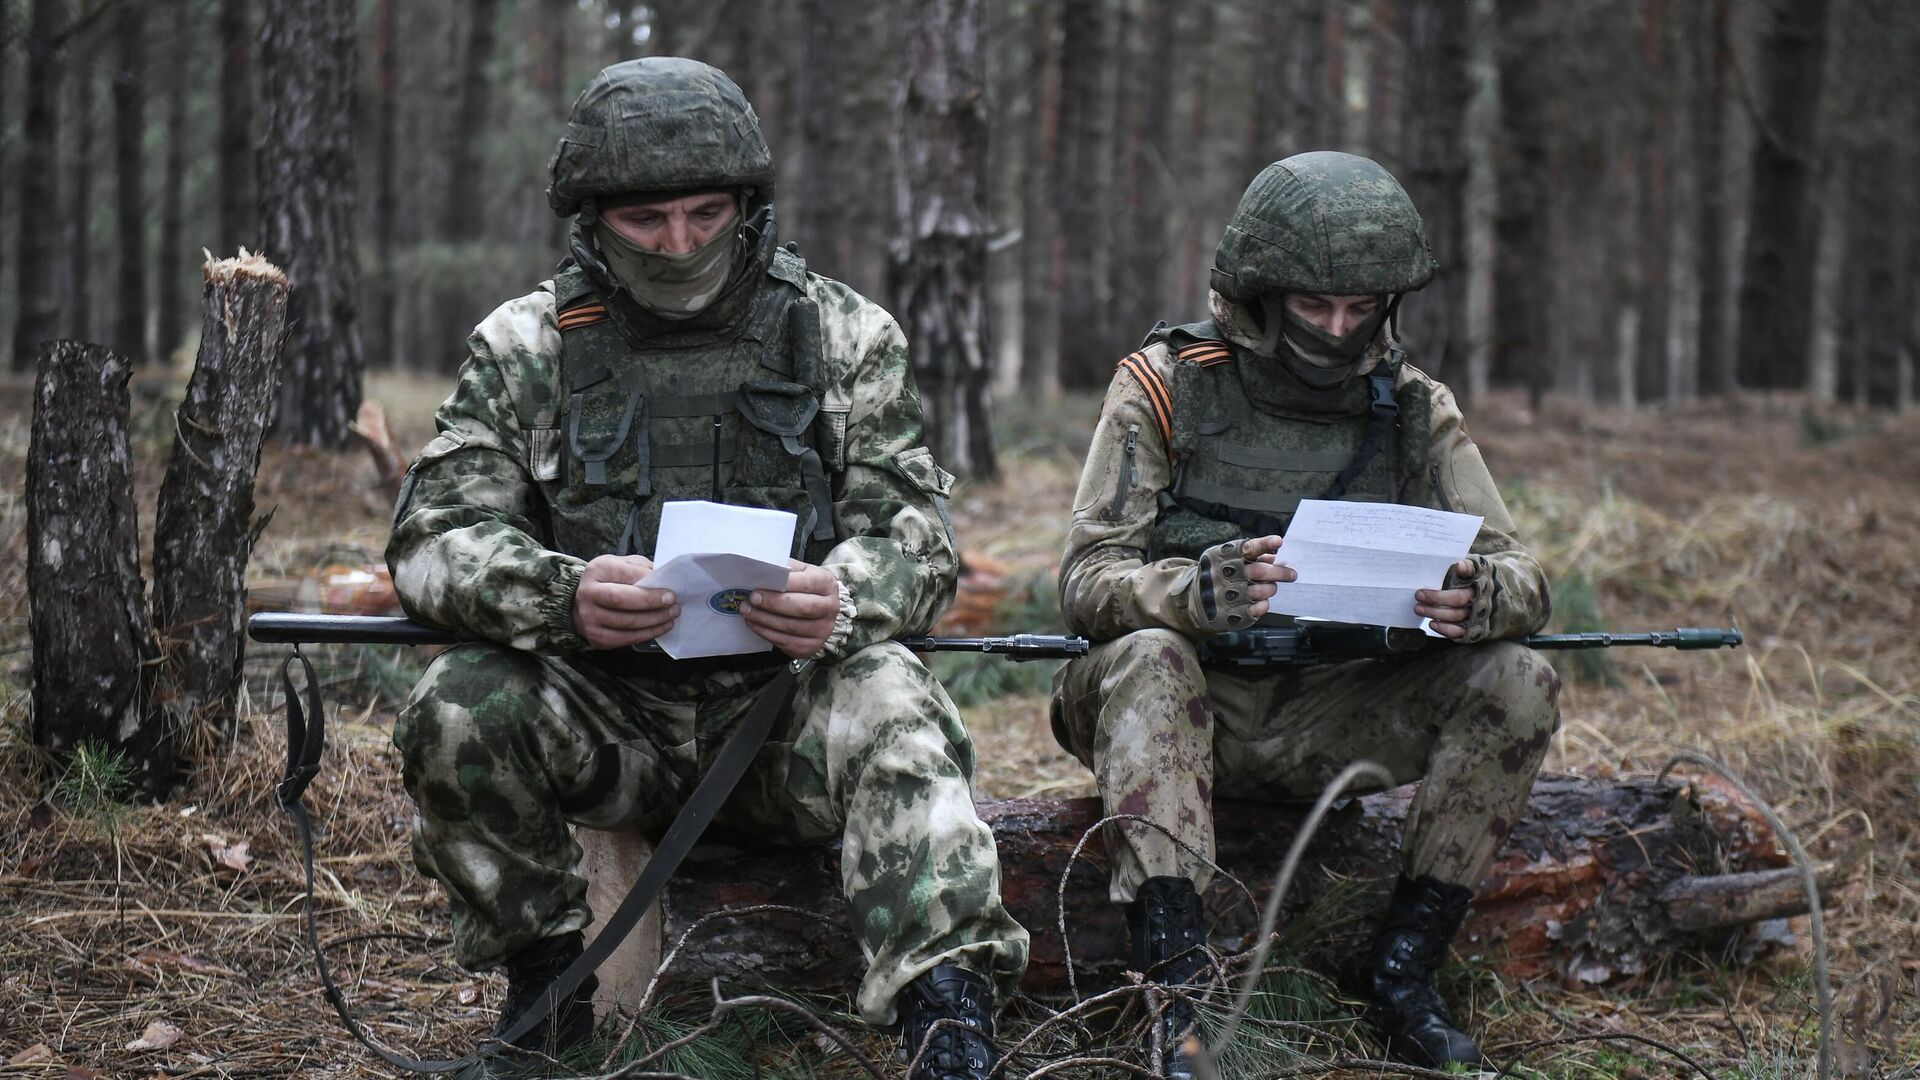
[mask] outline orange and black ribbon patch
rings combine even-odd
[[[558,329],[565,331],[608,320],[607,310],[604,304],[596,302],[574,307],[559,313],[557,317]]]
[[[1166,445],[1171,445],[1171,422],[1173,414],[1172,398],[1163,379],[1154,371],[1142,352],[1135,352],[1122,359],[1119,363],[1120,368],[1130,373],[1142,386]]]
[[[1202,366],[1210,366],[1227,361],[1232,356],[1225,342],[1206,340],[1193,343],[1177,351],[1176,357],[1180,362],[1193,363]]]

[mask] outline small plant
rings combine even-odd
[[[89,816],[107,820],[109,824],[128,806],[134,796],[133,767],[126,755],[96,742],[86,741],[80,744],[69,759],[63,773],[53,786],[53,795],[57,801],[77,816]]]

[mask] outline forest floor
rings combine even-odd
[[[1762,396],[1630,413],[1552,402],[1534,413],[1519,396],[1499,395],[1470,407],[1471,426],[1528,541],[1555,579],[1555,630],[1739,625],[1746,648],[1702,654],[1637,649],[1560,665],[1568,680],[1548,769],[1657,772],[1676,748],[1701,749],[1727,763],[1775,806],[1818,858],[1872,837],[1871,863],[1827,913],[1840,1075],[1920,1077],[1920,539],[1920,414],[1891,417]],[[110,769],[54,777],[32,744],[23,500],[31,389],[16,380],[0,390],[0,807],[0,1076],[266,1076],[311,1070],[348,1077],[391,1074],[345,1035],[322,997],[302,935],[300,849],[269,797],[283,754],[274,650],[255,648],[236,739],[195,734],[193,781],[162,806],[125,805],[112,799]],[[322,674],[337,710],[325,769],[307,799],[320,827],[321,925],[351,996],[380,1037],[418,1057],[462,1053],[490,1023],[504,983],[454,968],[442,942],[449,921],[440,891],[410,866],[409,809],[387,740],[394,709],[425,661],[400,649],[323,650]],[[1687,956],[1627,981],[1596,987],[1509,982],[1471,958],[1453,966],[1443,987],[1500,1061],[1522,1058],[1518,1074],[1551,1077],[1812,1077],[1818,1023],[1807,920],[1793,921],[1795,944],[1756,964]],[[1001,415],[1003,481],[961,485],[953,510],[963,549],[1001,576],[994,631],[1057,627],[1051,584],[1077,471],[1099,403],[1082,395],[1041,407],[1009,403]],[[390,505],[367,456],[267,448],[257,502],[275,510],[250,572],[268,595],[289,595],[322,567],[378,564]],[[1086,770],[1054,746],[1045,718],[1045,667],[941,659],[979,748],[978,797],[1090,794]],[[748,1010],[665,1065],[695,1076],[855,1075],[849,1054],[827,1054],[813,1032],[773,1012]],[[1328,989],[1291,1016],[1310,1025],[1246,1075],[1380,1074],[1327,1062],[1377,1056],[1355,1003]],[[171,432],[170,385],[136,382],[136,448],[148,516]],[[374,376],[368,393],[385,403],[404,448],[424,443],[444,380]],[[648,1017],[634,1046],[691,1030],[707,1008],[695,999]],[[1131,1040],[1096,1025],[1088,1035],[1136,1058]],[[1014,1031],[1034,1021],[1022,1005],[1005,1022]],[[1124,1075],[1076,1068],[1046,1075]]]

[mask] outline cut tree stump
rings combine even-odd
[[[155,701],[170,714],[168,727],[207,722],[224,731],[232,720],[244,649],[245,572],[260,523],[253,520],[255,476],[266,429],[271,421],[280,379],[280,353],[286,326],[288,279],[275,265],[242,249],[238,258],[204,261],[204,321],[198,356],[176,419],[172,456],[159,494],[154,541],[154,621],[163,652],[162,680]]]
[[[1526,815],[1488,873],[1456,949],[1521,980],[1550,975],[1570,983],[1594,984],[1647,971],[1665,956],[1725,948],[1756,923],[1805,912],[1797,878],[1761,816],[1729,789],[1715,782],[1554,776],[1537,780]],[[863,960],[847,926],[836,849],[771,847],[717,838],[695,849],[661,899],[660,943],[679,952],[661,979],[663,987],[704,988],[711,978],[797,990],[848,991],[858,982]],[[1398,864],[1397,851],[1413,789],[1401,788],[1352,800],[1325,821],[1283,905],[1282,930],[1333,960],[1351,957],[1369,935]],[[1026,990],[1061,992],[1067,985],[1057,895],[1071,852],[1100,816],[1097,800],[1024,799],[982,803],[979,811],[997,835],[1007,907],[1033,936]],[[1081,989],[1119,984],[1126,956],[1124,918],[1107,897],[1107,863],[1098,838],[1087,842],[1066,885],[1065,919]],[[1305,807],[1223,802],[1216,806],[1220,863],[1249,886],[1262,904]],[[1205,896],[1215,948],[1235,951],[1252,946],[1260,909],[1223,878]],[[633,1003],[653,973],[641,966],[602,980],[604,999]],[[766,903],[824,915],[824,919],[774,912],[730,917],[713,913]],[[618,900],[637,865],[630,857],[615,885],[596,881],[597,895]],[[636,834],[598,834],[593,843],[644,850]],[[1847,866],[1825,867],[1823,891],[1846,876]]]
[[[40,354],[27,466],[26,502],[35,743],[63,758],[85,742],[122,753],[133,767],[136,787],[150,795],[165,794],[176,768],[175,734],[141,724],[156,652],[140,574],[137,512],[134,500],[128,434],[128,361],[105,347],[65,340],[48,343]]]

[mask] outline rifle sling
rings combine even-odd
[[[387,1064],[406,1071],[435,1074],[457,1071],[499,1052],[532,1029],[559,1001],[568,998],[624,940],[728,799],[789,703],[807,661],[788,663],[759,694],[746,716],[728,737],[710,767],[664,834],[633,886],[579,958],[562,971],[539,1000],[473,1053],[459,1059],[419,1060],[400,1055],[376,1043],[355,1020],[327,964],[318,937],[314,897],[313,843],[310,821],[300,796],[316,774],[325,738],[320,687],[309,662],[296,644],[281,673],[287,710],[288,769],[274,791],[280,808],[293,818],[301,840],[305,878],[305,928],[326,997],[352,1035]],[[291,680],[292,664],[298,660],[306,678],[306,704],[304,710]]]

